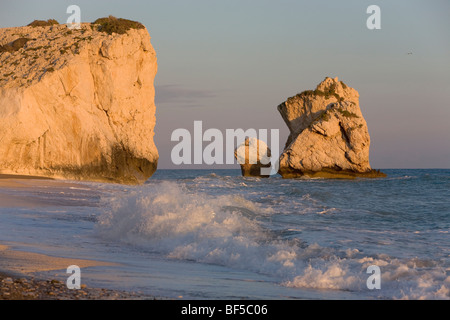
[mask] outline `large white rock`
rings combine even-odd
[[[280,166],[279,173],[286,178],[306,176],[319,177],[353,177],[357,176],[374,177],[384,176],[384,174],[371,169],[369,161],[370,138],[366,122],[359,107],[359,95],[356,90],[347,86],[336,78],[327,78],[313,91],[305,91],[295,96],[278,106],[279,111],[291,131],[284,150],[280,157]]]
[[[11,52],[0,52],[0,173],[43,176],[55,178],[114,182],[135,184],[145,182],[157,168],[158,152],[153,140],[155,123],[154,80],[157,70],[157,60],[147,29],[130,29],[124,34],[98,32],[94,25],[83,23],[81,29],[70,31],[64,24],[45,27],[25,27],[0,29],[0,45],[7,45],[19,38],[29,39],[21,49]]]

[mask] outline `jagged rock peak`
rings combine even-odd
[[[283,152],[280,157],[280,174],[286,178],[307,176],[318,177],[352,177],[359,176],[376,177],[385,175],[372,169],[369,162],[370,138],[367,125],[359,106],[359,95],[357,91],[336,78],[327,77],[313,90],[308,90],[288,99],[277,107],[289,129],[290,133]]]

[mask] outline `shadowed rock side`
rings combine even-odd
[[[262,141],[255,138],[247,138],[235,151],[235,156],[237,160],[241,167],[241,171],[243,176],[248,177],[267,177],[271,176],[262,174],[261,169],[264,168],[271,168],[270,158],[271,156],[271,152],[267,145]]]
[[[153,140],[155,123],[154,80],[157,70],[157,59],[146,27],[128,29],[121,34],[100,31],[103,26],[84,22],[79,29],[69,30],[66,25],[31,26],[0,29],[0,64],[0,173],[42,176],[55,178],[136,184],[145,182],[157,169],[158,153]]]
[[[370,139],[366,122],[359,107],[359,95],[356,90],[347,86],[337,79],[326,78],[315,90],[304,91],[296,96],[290,98],[285,102],[278,106],[278,110],[289,128],[290,133],[283,152],[280,157],[280,165],[279,172],[283,178],[295,178],[303,176],[329,178],[382,177],[386,175],[370,167],[369,160]]]

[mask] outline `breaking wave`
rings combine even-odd
[[[412,299],[450,299],[450,281],[449,270],[437,261],[406,258],[402,259],[385,255],[369,256],[356,248],[341,249],[332,245],[326,247],[313,243],[306,243],[297,235],[293,237],[289,230],[283,230],[291,236],[285,238],[282,232],[276,232],[270,226],[271,217],[279,213],[263,203],[247,200],[243,196],[230,194],[222,195],[210,195],[204,192],[199,192],[180,183],[166,181],[149,184],[132,190],[125,195],[117,195],[106,200],[104,213],[100,215],[96,229],[99,236],[109,241],[118,241],[172,259],[186,260],[247,270],[273,277],[274,281],[286,287],[327,290],[340,290],[362,293],[368,296],[385,298]],[[366,271],[370,265],[377,265],[382,269],[381,280],[382,290],[369,290],[365,284],[369,275]]]

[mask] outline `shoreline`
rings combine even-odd
[[[103,288],[89,287],[85,284],[81,283],[81,289],[68,289],[65,282],[51,275],[46,276],[41,274],[50,271],[65,271],[69,265],[76,265],[81,268],[107,266],[116,265],[113,263],[91,260],[58,257],[32,252],[25,249],[15,249],[15,243],[0,243],[0,300],[130,300],[144,300],[167,299],[163,297],[157,298],[153,295],[136,292]],[[74,181],[60,181],[50,178],[22,175],[0,174],[0,188],[12,188],[18,190],[40,187],[49,187],[53,188],[66,187],[81,187]],[[24,207],[33,208],[50,204],[40,199],[30,199],[19,194],[0,194],[0,204],[11,208]]]
[[[54,180],[53,178],[40,176],[25,175],[19,174],[4,174],[0,173],[0,179],[12,179],[27,180],[31,179],[36,180]]]
[[[161,300],[161,298],[144,294],[137,292],[131,292],[111,289],[88,287],[82,284],[80,289],[68,289],[65,283],[55,279],[37,279],[31,276],[20,276],[0,270],[0,301],[5,300]]]
[[[0,204],[4,207],[8,207],[13,208],[20,207],[33,208],[50,205],[53,205],[53,203],[44,199],[36,197],[28,197],[16,192],[30,189],[43,188],[50,190],[57,191],[58,188],[83,188],[83,185],[77,181],[63,180],[58,180],[50,178],[32,176],[22,175],[18,175],[0,174]],[[6,189],[6,193],[1,191]]]
[[[76,264],[81,268],[99,266],[114,265],[114,263],[108,263],[100,261],[77,259],[71,259],[60,257],[55,257],[31,252],[12,249],[8,246],[0,244],[0,300],[157,300],[162,298],[138,292],[92,287],[82,284],[80,289],[68,289],[66,283],[51,277],[34,276],[35,272],[65,270],[69,265]]]

